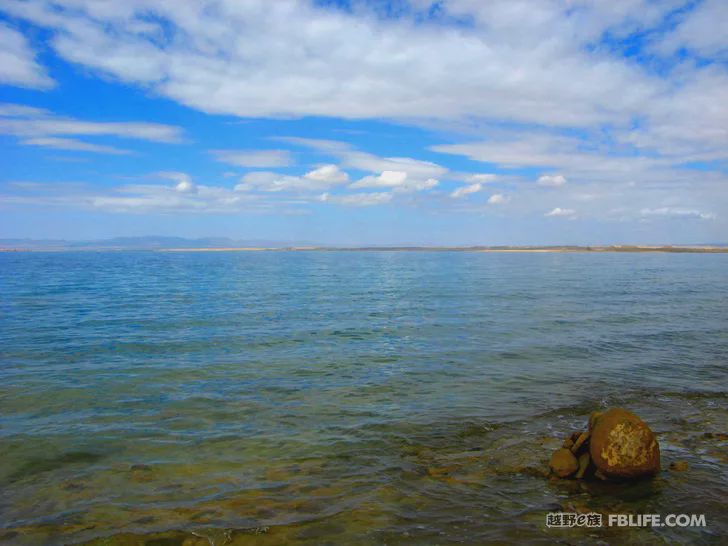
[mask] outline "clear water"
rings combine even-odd
[[[728,397],[728,255],[412,252],[77,253],[0,253],[0,544],[377,544],[622,543],[722,543],[728,533],[725,506],[728,490]],[[561,437],[582,426],[591,410],[622,404],[642,416],[659,435],[664,464],[687,459],[691,469],[632,485],[553,483],[538,475]],[[622,513],[706,513],[709,527],[703,529],[549,530],[543,525],[546,512],[574,508]]]

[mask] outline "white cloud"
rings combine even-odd
[[[243,176],[240,183],[235,186],[235,191],[242,192],[254,190],[268,192],[279,192],[297,190],[315,189],[313,185],[300,177],[285,175],[273,172],[258,171],[249,173]]]
[[[20,143],[26,145],[52,148],[62,150],[87,152],[112,154],[121,155],[130,153],[129,151],[110,146],[94,144],[81,141],[74,139],[54,137],[39,137],[37,138],[30,138],[21,140]]]
[[[407,193],[423,191],[436,187],[440,182],[434,178],[429,178],[425,179],[416,177],[410,177],[407,172],[399,171],[389,171],[385,170],[381,174],[374,176],[366,176],[349,185],[349,188],[355,189],[362,188],[390,188],[397,193]]]
[[[466,186],[462,186],[454,190],[450,195],[453,198],[460,198],[464,197],[469,194],[476,193],[483,189],[482,183],[478,182]]]
[[[17,118],[21,118],[44,117],[50,114],[47,110],[40,108],[17,104],[7,103],[0,103],[0,117]]]
[[[487,174],[484,173],[480,174],[476,174],[470,175],[465,178],[465,181],[471,184],[482,183],[480,184],[485,184],[493,182],[498,179],[498,175],[494,174]]]
[[[101,188],[95,185],[78,185],[70,189],[65,185],[56,183],[29,186],[27,194],[0,195],[0,202],[8,204],[43,205],[57,206],[126,214],[170,213],[227,214],[239,212],[266,212],[273,208],[272,204],[263,202],[253,195],[238,194],[230,189],[222,187],[193,184],[189,176],[184,173],[169,172],[171,173],[156,173],[155,176],[170,179],[174,184],[128,184],[110,188]]]
[[[338,166],[331,164],[327,165],[324,165],[305,174],[304,178],[317,182],[323,182],[329,184],[336,184],[348,182],[349,178],[347,173],[340,170]]]
[[[0,22],[0,80],[0,84],[39,89],[50,89],[56,84],[48,75],[43,67],[36,61],[35,56],[24,36],[19,32],[4,23]]]
[[[320,200],[327,203],[332,203],[350,206],[374,206],[389,203],[393,197],[391,193],[383,192],[373,192],[371,193],[359,193],[344,195],[332,195],[325,193],[320,196]]]
[[[385,171],[391,171],[402,172],[411,178],[437,178],[446,174],[448,169],[435,163],[406,157],[382,157],[355,149],[347,142],[293,137],[280,137],[278,140],[305,147],[338,158],[343,167],[375,173],[381,173]]]
[[[248,173],[241,178],[240,184],[235,186],[236,191],[249,191],[254,190],[268,192],[298,192],[319,191],[346,183],[349,179],[348,174],[342,171],[336,165],[326,165],[308,172],[302,176],[283,175],[275,172],[259,171]]]
[[[726,28],[728,24],[728,4],[723,0],[704,0],[692,9],[685,12],[673,30],[660,39],[656,40],[653,47],[656,52],[665,55],[673,54],[680,49],[684,49],[698,56],[711,58],[717,56],[723,59],[728,59],[728,41],[725,36]]]
[[[497,193],[490,196],[488,200],[488,204],[497,205],[503,204],[507,203],[510,199],[509,197],[501,193]]]
[[[541,186],[552,187],[559,187],[565,185],[567,181],[565,177],[559,174],[560,175],[543,175],[538,178],[537,184]]]
[[[545,214],[545,216],[550,217],[573,217],[576,213],[576,211],[572,209],[556,207],[550,211]]]
[[[476,120],[477,133],[485,120],[562,127],[606,128],[616,142],[626,135],[636,146],[697,151],[712,137],[712,153],[726,155],[728,109],[723,99],[728,88],[725,66],[718,63],[682,63],[670,71],[656,71],[599,42],[605,34],[618,40],[634,33],[658,37],[656,50],[669,53],[680,48],[720,60],[728,48],[723,28],[727,9],[723,0],[708,0],[691,7],[678,0],[623,0],[619,2],[495,1],[451,0],[437,4],[437,15],[424,24],[412,24],[433,5],[418,1],[409,15],[381,18],[362,4],[349,12],[306,2],[280,1],[273,10],[266,1],[208,3],[189,0],[138,0],[114,4],[79,0],[61,5],[40,0],[6,0],[0,8],[10,15],[52,30],[51,48],[67,60],[206,112],[262,117],[321,115],[354,119],[391,118],[416,123],[434,120],[456,124]],[[398,170],[426,178],[443,178],[438,165],[423,163],[403,165],[402,158],[382,158],[345,149],[344,167],[376,172]],[[492,149],[489,154],[500,165],[508,165],[510,151],[516,151],[515,164],[524,161],[518,149]],[[560,167],[565,157],[531,157],[532,165]],[[576,159],[603,158],[606,150],[591,150]],[[638,129],[627,130],[637,118]],[[466,27],[453,22],[468,20]]]
[[[406,180],[403,184],[397,186],[392,190],[396,193],[406,193],[423,191],[431,189],[439,185],[439,181],[433,178],[429,178],[424,180],[410,179]]]
[[[304,2],[280,0],[272,10],[268,1],[224,2],[212,6],[205,2],[177,0],[137,0],[114,5],[80,0],[61,7],[41,0],[5,0],[2,10],[55,31],[50,44],[62,58],[123,81],[147,87],[159,94],[206,112],[253,117],[320,115],[348,118],[426,118],[453,119],[472,117],[579,126],[628,118],[663,88],[660,79],[625,60],[589,46],[607,29],[621,32],[654,23],[660,14],[647,0],[632,2],[628,10],[580,3],[577,10],[568,3],[454,0],[439,4],[444,16],[428,24],[412,25],[413,19],[380,18],[361,5],[351,12]],[[449,24],[449,17],[472,20],[472,25]]]
[[[174,188],[177,192],[184,193],[193,193],[197,192],[197,188],[188,174],[180,172],[161,172],[156,174],[159,176],[176,182]]]
[[[654,181],[664,181],[684,177],[684,169],[680,168],[681,159],[654,154],[640,155],[633,149],[617,144],[606,146],[598,141],[567,136],[551,131],[538,130],[524,131],[497,131],[489,140],[457,144],[439,145],[432,148],[439,152],[465,156],[472,160],[497,164],[505,169],[536,168],[549,167],[560,171],[559,175],[547,175],[539,180],[553,184],[562,182],[567,183],[569,178],[602,183],[629,180],[638,180],[642,183]]]
[[[716,220],[716,214],[709,212],[703,212],[698,210],[675,207],[661,207],[659,208],[645,208],[640,211],[643,217],[656,217],[691,218],[705,220]]]
[[[292,160],[290,152],[286,150],[215,150],[211,152],[218,161],[237,166],[253,168],[271,168],[288,166],[292,164]]]
[[[384,170],[379,176],[367,176],[349,185],[352,188],[397,187],[403,185],[406,181],[409,175],[405,172]]]
[[[244,116],[284,118],[318,115],[351,119],[377,119],[442,129],[442,144],[419,156],[412,150],[419,140],[383,131],[376,149],[387,149],[387,137],[401,145],[390,158],[359,150],[344,142],[291,137],[280,140],[315,150],[333,164],[299,176],[264,173],[245,174],[232,197],[262,201],[311,198],[308,191],[322,192],[349,182],[349,171],[356,187],[386,188],[387,193],[350,195],[353,201],[388,200],[409,204],[425,197],[399,194],[434,187],[438,180],[465,182],[464,188],[496,181],[496,175],[453,172],[434,161],[434,152],[460,155],[483,163],[483,171],[514,169],[498,175],[499,188],[514,198],[508,208],[518,214],[563,216],[585,218],[678,218],[714,216],[720,224],[728,210],[726,197],[728,146],[728,71],[726,64],[725,2],[716,0],[687,4],[681,0],[617,0],[612,2],[491,0],[449,0],[437,3],[437,11],[423,23],[419,16],[435,4],[426,0],[413,0],[401,17],[378,17],[361,1],[350,11],[310,2],[143,0],[124,2],[4,0],[0,11],[50,30],[48,47],[90,74],[97,73],[206,112]],[[67,118],[22,105],[0,105],[0,133],[13,135],[29,144],[111,153],[106,143],[81,142],[80,137],[104,136],[170,142],[182,140],[179,128],[142,123],[100,123]],[[289,152],[280,155],[240,159],[239,165],[272,170],[290,162]],[[620,51],[621,38],[640,37],[629,45],[651,42],[643,52],[657,56],[656,63]],[[432,191],[434,204],[474,211],[480,200],[436,200],[440,193]],[[199,201],[204,198],[171,188],[169,198]],[[689,170],[684,164],[697,161],[711,163]],[[561,186],[559,191],[543,191],[542,184]],[[548,173],[532,184],[532,171]],[[388,180],[383,172],[404,173]],[[251,154],[257,150],[226,150]]]
[[[182,141],[182,130],[178,127],[154,123],[140,122],[98,122],[78,120],[73,118],[58,116],[46,110],[14,104],[0,104],[0,134],[9,134],[20,138],[22,143],[30,145],[52,147],[58,149],[104,153],[129,153],[124,150],[109,146],[89,143],[65,137],[74,136],[110,136],[118,138],[143,140],[152,142],[173,143]]]

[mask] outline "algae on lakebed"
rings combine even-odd
[[[690,427],[681,430],[674,427],[675,414],[666,410],[687,400],[671,393],[647,398],[637,392],[632,407],[651,418],[663,445],[665,468],[674,457],[690,461],[690,472],[665,472],[652,480],[633,483],[580,482],[567,479],[554,484],[546,479],[548,457],[560,441],[555,430],[584,424],[586,415],[575,413],[581,403],[540,417],[495,426],[470,420],[463,423],[402,424],[388,429],[378,444],[372,446],[365,433],[360,444],[338,446],[338,451],[298,460],[279,458],[225,469],[200,463],[186,466],[132,465],[85,473],[79,467],[74,486],[49,491],[49,502],[63,496],[75,510],[54,522],[15,526],[4,530],[5,542],[61,544],[82,542],[92,545],[229,545],[338,544],[526,543],[558,538],[574,543],[590,543],[596,537],[609,543],[642,544],[695,540],[709,542],[726,530],[721,511],[728,486],[717,477],[728,453],[726,439],[715,428],[728,411],[708,398],[688,403]],[[706,513],[709,527],[688,529],[546,529],[545,514],[554,511],[617,513]],[[127,500],[132,491],[137,503],[81,508],[103,485],[124,489]],[[194,483],[199,477],[209,485],[202,489]],[[232,479],[239,472],[244,478]]]

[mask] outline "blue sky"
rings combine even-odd
[[[728,242],[728,3],[721,0],[584,0],[304,1],[64,0],[2,0],[0,14],[0,237],[85,239],[144,235],[209,236],[334,244],[560,244]]]

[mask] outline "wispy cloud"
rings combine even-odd
[[[301,176],[283,175],[275,172],[261,171],[249,172],[241,178],[240,183],[235,186],[236,191],[251,191],[255,190],[266,192],[302,192],[319,191],[346,183],[349,179],[348,174],[342,171],[335,165],[326,165],[310,171]]]
[[[510,201],[510,197],[501,193],[497,193],[490,196],[487,202],[492,205],[502,205],[507,203]]]
[[[546,217],[575,217],[576,211],[572,209],[566,208],[556,207],[550,211],[545,214]]]
[[[403,173],[412,178],[437,178],[446,174],[448,169],[433,162],[420,160],[408,157],[382,157],[356,149],[346,142],[338,141],[291,137],[281,137],[280,140],[315,150],[337,158],[343,167],[374,173],[392,172]]]
[[[454,190],[450,195],[453,198],[461,198],[466,196],[470,194],[476,193],[481,191],[483,187],[482,183],[478,182],[476,183],[462,186]]]
[[[328,193],[325,193],[320,196],[320,200],[327,203],[339,204],[349,206],[371,206],[380,205],[388,203],[392,200],[393,196],[391,193],[383,192],[373,192],[369,193],[358,193],[346,195],[332,195]]]
[[[541,186],[552,187],[559,187],[565,185],[567,181],[565,177],[559,174],[560,175],[543,175],[538,178],[537,184]]]
[[[21,144],[33,146],[41,146],[63,150],[113,154],[125,154],[129,151],[116,147],[88,142],[68,137],[110,137],[139,140],[151,142],[172,143],[181,142],[183,132],[181,128],[162,124],[142,122],[103,122],[85,121],[56,115],[47,110],[15,104],[0,104],[0,134],[6,134],[18,137]]]
[[[74,139],[54,137],[39,137],[19,140],[22,145],[45,147],[52,148],[60,150],[77,151],[97,153],[114,154],[121,155],[130,153],[129,151],[110,146],[89,143]]]
[[[270,168],[285,167],[293,164],[293,159],[289,151],[277,149],[275,150],[214,150],[211,152],[217,160],[224,163],[241,167],[256,168]]]
[[[388,187],[390,188],[400,186],[406,182],[408,175],[406,172],[385,170],[379,176],[367,176],[350,185],[351,188],[365,188]]]
[[[711,212],[705,212],[693,209],[688,209],[677,207],[661,207],[659,208],[643,208],[640,212],[643,217],[683,218],[690,218],[704,220],[716,220],[716,214]]]
[[[428,2],[412,3],[412,19],[382,19],[362,5],[352,13],[307,2],[281,2],[274,11],[265,0],[226,5],[225,9],[208,10],[204,3],[139,0],[122,6],[81,2],[66,10],[40,0],[3,2],[5,12],[57,32],[51,47],[64,59],[122,81],[147,87],[157,93],[206,112],[232,114],[245,117],[322,116],[349,118],[427,118],[454,119],[466,117],[576,126],[626,119],[664,90],[662,80],[624,60],[586,50],[602,33],[660,24],[662,13],[647,0],[635,0],[628,11],[597,3],[580,4],[578,10],[559,2],[542,2],[536,10],[531,2],[496,1],[479,3],[457,0],[439,3],[441,17],[426,26],[412,23],[427,12]],[[447,24],[465,16],[473,23],[467,26]],[[165,39],[169,32],[190,38],[182,41]],[[145,16],[153,11],[160,23]],[[347,48],[331,47],[346,42]]]
[[[0,84],[46,90],[55,86],[55,81],[49,76],[44,68],[37,62],[36,57],[25,37],[19,32],[8,25],[0,21],[0,61]]]
[[[356,9],[338,9],[329,2],[270,2],[255,0],[210,5],[190,0],[116,2],[4,0],[0,9],[9,22],[0,23],[0,82],[46,90],[55,84],[40,61],[54,58],[52,73],[60,77],[67,63],[77,68],[63,75],[63,83],[77,71],[140,90],[153,101],[162,98],[208,114],[233,115],[264,128],[260,134],[201,143],[182,161],[169,153],[147,169],[167,171],[164,183],[127,185],[76,193],[71,200],[41,189],[30,195],[4,196],[18,204],[42,201],[120,212],[234,212],[318,205],[418,207],[420,214],[457,212],[448,217],[455,224],[463,211],[519,222],[526,218],[559,232],[558,218],[606,222],[631,222],[642,229],[673,222],[684,230],[721,235],[726,227],[728,168],[728,39],[722,30],[727,13],[724,1],[530,2],[515,0],[448,0],[407,2],[407,10],[384,16],[367,2],[356,2]],[[136,150],[148,143],[182,142],[182,128],[110,115],[107,119],[81,119],[22,104],[0,104],[0,134],[13,136],[20,145],[89,154],[123,154],[133,138]],[[206,158],[241,168],[215,183]],[[205,138],[215,122],[228,127],[229,120],[211,116],[195,138]],[[351,142],[330,139],[330,134],[351,138]],[[270,138],[284,131],[299,136]],[[117,174],[96,169],[112,179]]]
[[[336,165],[328,164],[317,168],[305,174],[304,178],[316,182],[320,182],[328,184],[338,184],[347,182],[349,179],[349,175],[343,171]]]

